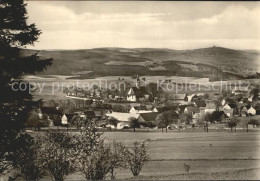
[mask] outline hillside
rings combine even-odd
[[[148,75],[178,75],[185,76],[208,77],[219,79],[222,78],[232,79],[237,77],[237,75],[244,75],[254,73],[260,69],[260,53],[256,51],[248,51],[236,50],[219,47],[209,47],[211,48],[206,48],[190,50],[178,50],[164,49],[142,48],[131,49],[123,48],[100,48],[76,50],[43,50],[39,51],[39,56],[46,57],[50,57],[54,59],[53,65],[44,73],[47,74],[74,75],[77,73],[83,71],[93,71],[94,76],[117,75],[131,75],[135,74]],[[37,52],[34,50],[30,50],[24,49],[21,53],[22,56]]]

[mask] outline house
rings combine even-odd
[[[137,86],[139,87],[131,87],[127,94],[127,101],[135,102],[140,101],[140,102],[145,101],[147,101],[149,98],[149,93],[147,91],[146,87],[141,87]]]
[[[131,113],[140,114],[141,113],[145,113],[158,112],[158,110],[156,108],[152,109],[151,110],[152,107],[148,109],[147,110],[147,106],[139,106],[137,107],[136,105],[135,107],[131,107],[130,111],[128,112]]]
[[[63,114],[62,118],[61,119],[61,124],[66,125],[68,124],[68,119],[66,115],[67,114]]]
[[[151,112],[153,113],[141,113],[138,118],[138,120],[140,123],[147,122],[155,122],[156,121],[156,117],[157,117],[159,113],[155,112]]]
[[[199,113],[200,111],[200,109],[196,107],[192,106],[189,106],[185,108],[184,111],[184,112],[192,115],[196,113]]]
[[[223,106],[224,111],[225,110],[228,110],[236,108],[236,104],[232,103],[229,103]]]
[[[63,114],[61,118],[61,124],[65,124],[63,125],[69,124],[71,120],[76,114],[72,114],[68,113],[70,114]]]
[[[252,116],[256,115],[256,109],[254,108],[250,105],[251,106],[246,106],[247,108],[247,113]]]
[[[236,104],[232,103],[227,103],[229,104],[226,104],[223,106],[223,110],[224,112],[227,116],[228,117],[230,118],[233,117],[234,113],[234,109],[238,108],[236,106]]]
[[[122,129],[124,127],[131,127],[131,121],[130,123],[131,118],[135,118],[138,119],[139,115],[140,114],[126,113],[117,112],[113,112],[109,114],[107,114],[105,115],[109,118],[108,119],[114,118],[118,120],[117,129]],[[113,125],[110,126],[113,127]]]
[[[184,100],[188,102],[192,102],[196,100],[198,100],[198,96],[194,94],[187,94]]]
[[[206,113],[211,113],[215,111],[216,111],[216,106],[213,102],[209,101],[206,103],[205,112]]]

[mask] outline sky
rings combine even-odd
[[[201,2],[161,1],[26,1],[29,19],[29,23],[35,23],[37,27],[43,32],[34,46],[27,48],[42,49],[86,49],[102,47],[146,48],[194,49],[215,46],[237,49],[260,49],[260,2],[253,1],[249,2],[220,1],[216,2],[208,1]]]

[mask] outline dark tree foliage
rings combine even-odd
[[[136,128],[139,128],[140,126],[140,124],[137,118],[133,117],[132,118],[131,116],[130,121],[131,126],[134,130],[135,133]]]
[[[19,133],[25,122],[27,113],[35,106],[39,103],[32,101],[32,96],[29,91],[30,85],[27,83],[23,83],[26,88],[24,91],[17,89],[19,84],[23,82],[20,76],[44,71],[50,64],[51,66],[52,59],[41,60],[37,53],[29,56],[21,56],[21,49],[26,48],[27,45],[32,45],[38,38],[41,32],[36,28],[35,24],[28,24],[27,21],[28,17],[27,15],[26,6],[22,0],[1,0],[0,3],[0,88],[1,92],[0,97],[0,174],[5,170],[3,162],[6,156],[20,145],[18,142],[22,140],[17,139]],[[13,89],[12,85],[15,85],[16,90]]]

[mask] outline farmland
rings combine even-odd
[[[202,132],[190,133],[177,133],[171,132],[167,133],[155,132],[146,133],[142,132],[105,132],[104,135],[108,141],[114,140],[114,139],[122,141],[126,144],[130,144],[135,140],[142,140],[147,141],[149,154],[151,159],[143,168],[141,174],[137,177],[133,178],[129,170],[124,169],[117,171],[117,179],[156,180],[170,180],[193,179],[199,180],[222,179],[220,180],[230,179],[234,180],[241,179],[259,179],[260,164],[259,163],[260,156],[259,152],[260,144],[260,136],[259,132],[244,132],[232,133],[228,132],[212,132],[206,133]],[[189,164],[191,167],[190,173],[184,173],[183,163]],[[75,174],[69,176],[68,179],[76,180],[84,178],[80,175]]]

